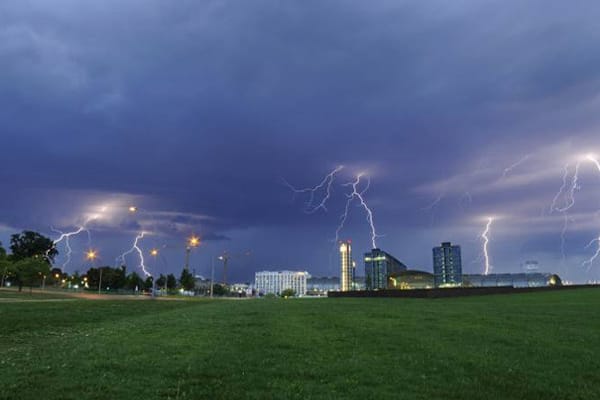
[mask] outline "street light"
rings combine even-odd
[[[89,249],[86,253],[86,258],[92,265],[93,267],[95,261],[98,257],[97,251]],[[98,294],[101,294],[102,271],[102,268],[99,268],[99,279],[98,290]]]
[[[189,270],[189,261],[191,249],[199,246],[200,244],[200,238],[194,235],[193,235],[189,238],[188,239],[188,243],[186,247],[186,249],[185,270]]]
[[[150,254],[154,259],[154,270],[156,270],[156,257],[157,257],[159,253],[158,249],[154,248],[150,250]],[[152,276],[152,297],[155,297],[156,280],[154,276]]]

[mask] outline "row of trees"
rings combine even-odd
[[[10,249],[12,253],[8,254],[0,242],[0,272],[2,275],[0,283],[4,286],[7,280],[17,283],[20,291],[24,285],[32,287],[44,283],[45,278],[51,273],[51,264],[58,252],[55,248],[52,240],[32,231],[25,231],[20,234],[15,234],[11,236]]]
[[[12,235],[10,242],[10,254],[8,254],[0,241],[0,271],[1,277],[0,286],[4,286],[8,282],[18,285],[20,291],[25,286],[33,287],[44,286],[84,287],[92,289],[113,290],[150,290],[154,287],[172,291],[179,287],[185,290],[193,290],[195,286],[195,280],[192,274],[184,269],[178,281],[173,274],[160,275],[154,283],[152,277],[143,278],[134,271],[128,274],[125,266],[115,268],[107,266],[93,267],[81,275],[77,272],[71,275],[67,275],[57,268],[52,268],[52,264],[58,253],[53,241],[36,232],[30,231],[23,231],[22,233]]]

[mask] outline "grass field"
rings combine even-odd
[[[418,299],[330,299],[175,301],[95,301],[89,300],[51,301],[14,301],[16,294],[0,293],[0,298],[10,297],[12,301],[0,302],[0,399],[236,399],[240,398],[279,399],[600,399],[600,288],[544,293],[430,300]]]

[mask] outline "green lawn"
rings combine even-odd
[[[486,399],[600,399],[600,288],[559,292],[446,299],[328,299],[177,301],[100,301],[84,300],[37,302],[0,302],[0,399],[232,399],[245,398],[268,399]]]

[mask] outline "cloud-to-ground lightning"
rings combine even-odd
[[[563,214],[564,221],[560,236],[561,240],[561,244],[560,246],[563,264],[566,258],[565,251],[566,233],[568,228],[569,220],[568,211],[576,204],[575,195],[580,188],[579,181],[579,175],[581,164],[584,161],[592,162],[600,173],[600,163],[595,155],[591,154],[587,154],[580,157],[575,166],[574,171],[570,181],[570,185],[568,184],[570,172],[569,169],[569,164],[565,164],[562,182],[562,184],[552,201],[550,208],[550,213],[555,211]],[[590,265],[599,254],[595,254],[591,259],[587,260],[584,264]],[[561,207],[557,205],[562,196],[564,199],[564,203]],[[594,240],[585,247],[588,248],[594,241]]]
[[[66,252],[65,256],[66,256],[65,262],[60,266],[63,271],[70,262],[73,251],[70,242],[70,238],[78,235],[84,232],[88,234],[88,246],[91,245],[91,232],[87,229],[87,225],[93,220],[98,218],[97,214],[92,216],[87,218],[85,222],[74,231],[66,232],[61,231],[52,227],[51,228],[52,231],[58,233],[60,236],[52,242],[55,246],[64,241],[65,245]]]
[[[361,205],[364,209],[366,213],[366,218],[370,227],[372,244],[372,248],[377,248],[376,240],[379,236],[376,231],[375,225],[373,219],[373,212],[367,204],[364,198],[364,195],[370,186],[370,178],[367,177],[367,184],[363,189],[359,191],[358,187],[360,184],[361,179],[364,175],[363,173],[359,173],[354,181],[343,185],[352,187],[352,192],[347,197],[344,213],[342,215],[340,224],[336,230],[335,244],[339,241],[339,234],[345,223],[349,213],[350,206],[354,199],[358,199]]]
[[[305,205],[305,212],[309,214],[313,213],[321,209],[327,212],[326,204],[331,196],[332,187],[336,174],[340,172],[344,167],[340,165],[333,170],[328,174],[324,178],[317,186],[300,189],[293,186],[284,179],[284,183],[292,190],[294,194],[304,194],[308,193],[308,199]],[[324,195],[317,205],[315,203],[315,197],[318,192],[323,190],[325,191]]]
[[[139,265],[146,277],[152,276],[146,269],[145,261],[142,249],[138,246],[139,240],[143,239],[146,232],[142,231],[135,238],[132,247],[118,257],[117,257],[116,261],[118,264],[120,259],[123,264],[125,264],[125,257],[133,252],[137,252],[140,260],[140,264]]]
[[[590,247],[591,247],[592,244],[597,243],[598,245],[595,253],[589,259],[584,261],[582,264],[583,267],[588,266],[587,268],[588,272],[591,268],[594,262],[599,255],[600,257],[600,237],[599,237],[590,241],[586,247],[585,246],[586,249]]]
[[[77,230],[69,232],[63,232],[51,227],[51,230],[61,235],[57,239],[53,241],[54,246],[55,246],[64,241],[66,251],[65,256],[66,258],[64,262],[61,267],[61,270],[64,270],[71,260],[71,257],[73,252],[72,248],[70,244],[70,238],[79,234],[85,231],[88,233],[88,239],[90,239],[89,232],[87,229],[82,226],[77,229]]]
[[[494,220],[494,217],[488,217],[486,225],[484,230],[481,235],[481,237],[483,240],[483,245],[484,267],[484,274],[487,275],[491,272],[492,266],[490,263],[490,259],[488,250],[489,240],[490,242],[489,235],[491,226]]]

